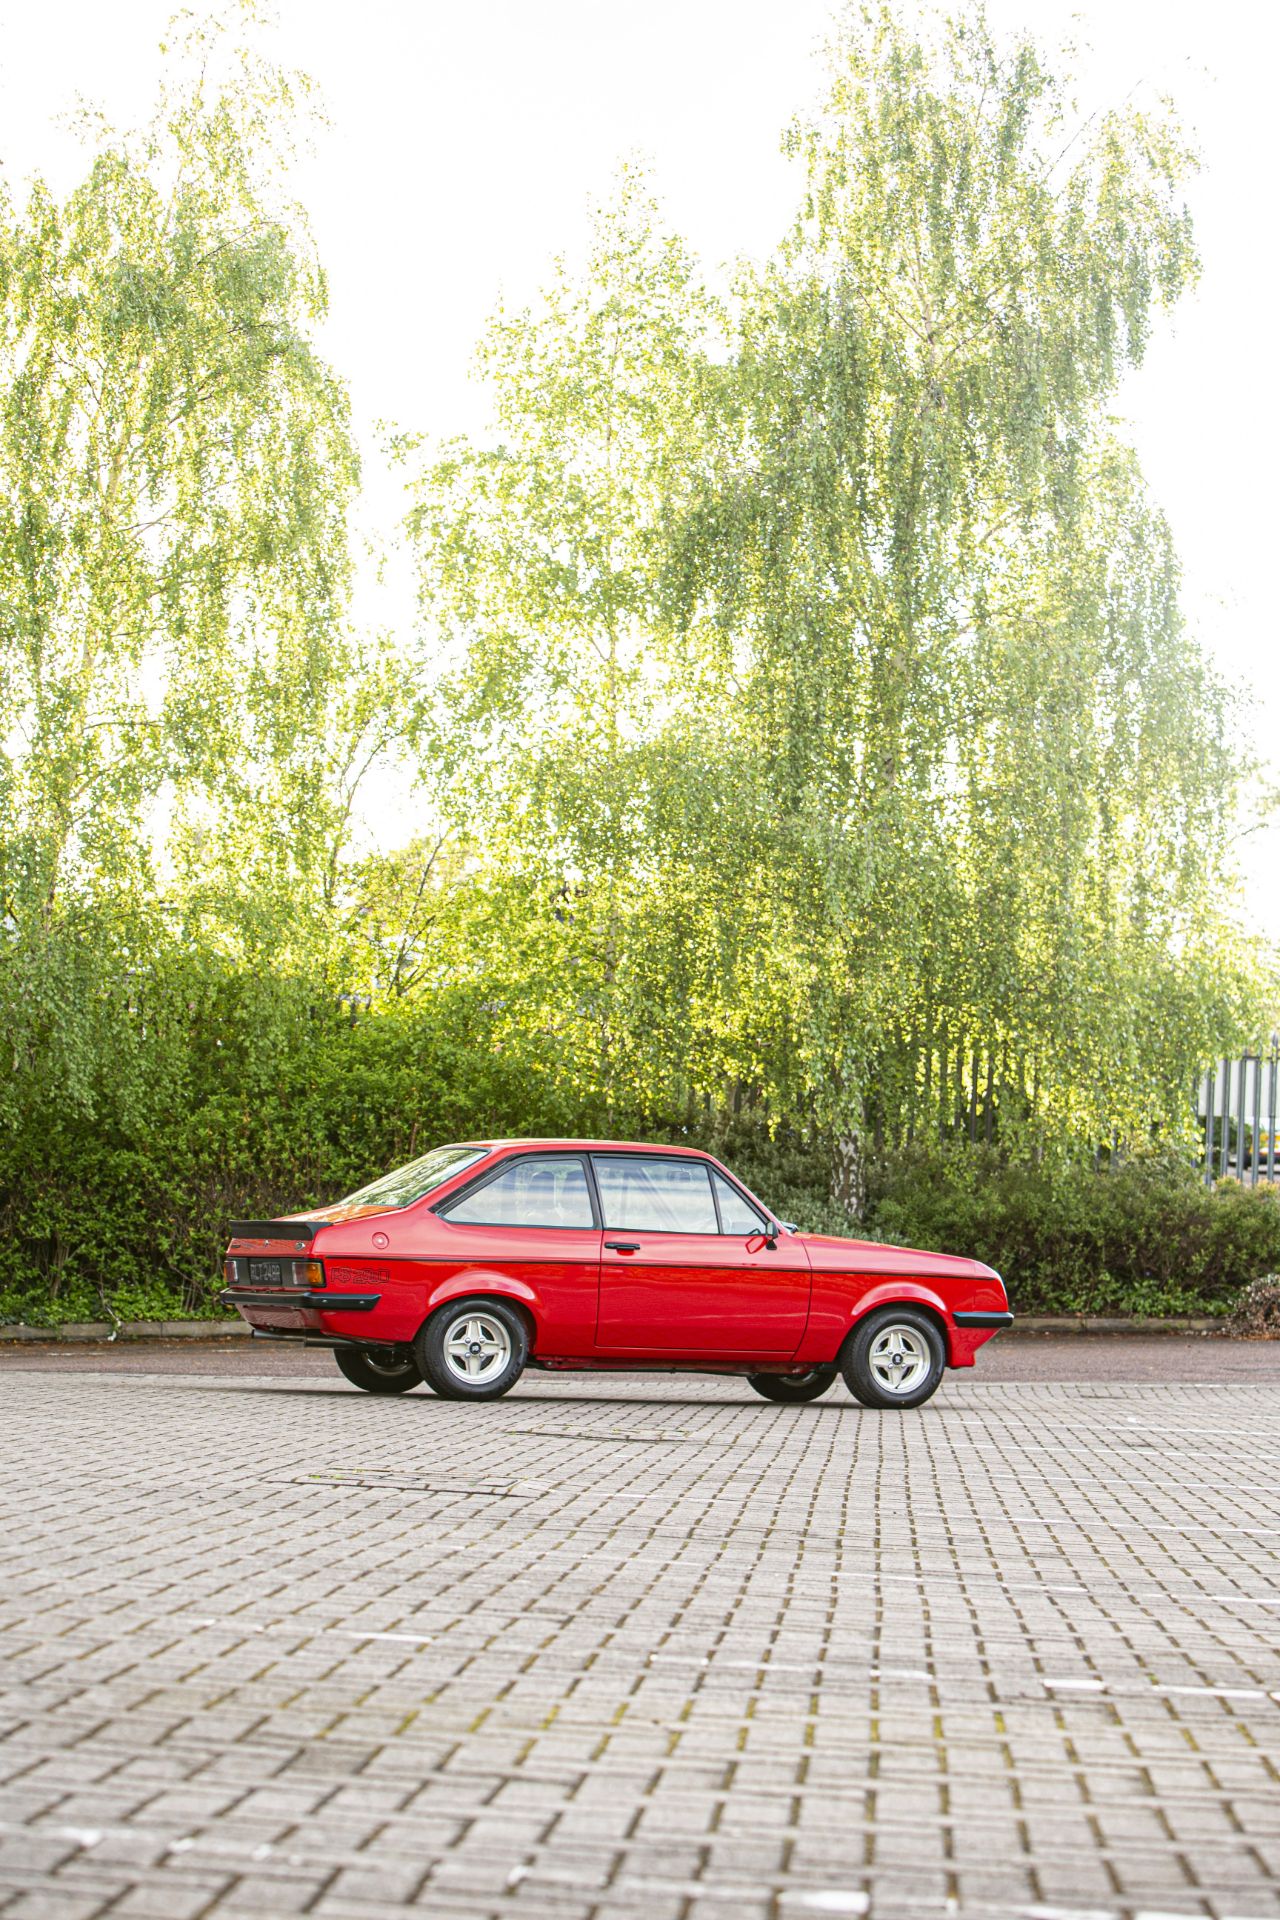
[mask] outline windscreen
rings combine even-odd
[[[491,1150],[485,1146],[449,1146],[439,1148],[391,1172],[350,1195],[340,1204],[402,1208],[421,1198],[468,1165],[480,1160]]]

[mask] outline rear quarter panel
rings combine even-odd
[[[570,1236],[557,1229],[494,1229],[477,1226],[454,1226],[424,1208],[372,1220],[336,1225],[318,1237],[314,1252],[325,1261],[327,1289],[380,1291],[379,1307],[367,1314],[324,1313],[325,1330],[366,1339],[410,1341],[433,1311],[449,1300],[475,1293],[507,1298],[524,1306],[534,1326],[534,1351],[570,1356],[590,1353],[594,1336],[601,1236],[597,1230]],[[374,1246],[375,1232],[388,1244]]]

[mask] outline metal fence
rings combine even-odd
[[[1280,1036],[1272,1034],[1269,1045],[1231,1059],[1222,1058],[1202,1076],[1197,1093],[1197,1113],[1204,1126],[1204,1177],[1207,1184],[1231,1174],[1252,1185],[1276,1179],[1277,1098],[1280,1091]]]

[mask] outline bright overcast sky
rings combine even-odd
[[[580,243],[588,197],[605,191],[619,155],[649,155],[672,219],[709,264],[770,248],[786,221],[796,184],[778,151],[778,132],[818,87],[815,51],[833,17],[829,0],[359,0],[282,0],[274,46],[282,62],[307,68],[320,81],[335,126],[299,183],[332,281],[326,351],[350,383],[363,429],[378,417],[437,434],[476,417],[466,381],[472,344],[499,292],[516,302],[531,295],[551,254]],[[1087,105],[1119,101],[1136,88],[1175,96],[1205,158],[1192,195],[1205,271],[1200,289],[1162,329],[1120,401],[1150,480],[1172,521],[1185,562],[1187,612],[1231,681],[1245,692],[1260,746],[1272,757],[1280,711],[1270,559],[1278,504],[1273,451],[1280,439],[1274,348],[1277,280],[1269,205],[1280,41],[1276,10],[1239,0],[1085,0],[989,0],[993,22],[1056,42],[1070,35],[1092,50],[1081,63]],[[0,0],[0,157],[12,187],[35,168],[65,186],[79,156],[54,119],[80,92],[121,123],[145,114],[171,0]],[[1280,937],[1280,827],[1249,846],[1250,906]]]

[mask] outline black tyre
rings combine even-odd
[[[340,1347],[332,1350],[339,1370],[352,1384],[366,1392],[377,1395],[396,1395],[411,1391],[422,1383],[422,1375],[416,1360],[405,1350],[372,1352]]]
[[[850,1392],[862,1405],[873,1408],[912,1408],[921,1405],[933,1395],[941,1381],[946,1363],[945,1343],[936,1322],[925,1312],[905,1305],[878,1308],[857,1324],[845,1341],[839,1365]]]
[[[783,1375],[751,1374],[747,1376],[748,1384],[764,1398],[782,1404],[796,1404],[811,1401],[826,1392],[836,1379],[839,1369],[835,1364],[816,1368],[807,1373],[787,1376]]]
[[[418,1333],[414,1345],[415,1358],[427,1383],[439,1396],[454,1399],[496,1399],[511,1389],[522,1374],[528,1355],[528,1334],[520,1313],[498,1299],[475,1297],[451,1302],[437,1311]]]

